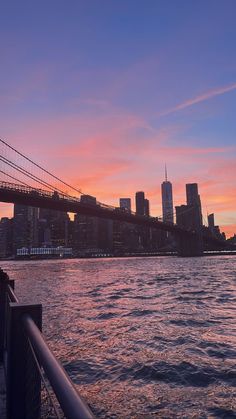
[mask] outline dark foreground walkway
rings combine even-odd
[[[1,419],[5,419],[6,417],[6,405],[5,407],[6,402],[5,379],[3,366],[1,363],[0,368],[0,417]]]

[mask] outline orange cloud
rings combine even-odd
[[[228,238],[233,237],[236,233],[236,224],[233,224],[229,225],[221,225],[221,231],[225,233]]]
[[[0,218],[3,217],[12,217],[13,215],[13,206],[11,204],[1,203],[0,204]]]
[[[98,200],[109,204],[118,205],[119,197],[130,196],[133,200],[133,210],[135,192],[140,189],[145,191],[146,195],[150,200],[151,213],[156,216],[161,214],[161,202],[160,185],[164,177],[164,162],[168,165],[170,179],[173,184],[175,206],[185,202],[185,183],[198,182],[202,201],[204,213],[215,212],[218,224],[236,223],[231,215],[236,206],[235,181],[235,161],[233,157],[236,147],[207,147],[183,146],[179,147],[171,145],[175,135],[181,133],[182,127],[168,127],[157,130],[152,129],[144,119],[135,115],[119,111],[109,115],[81,116],[76,115],[52,120],[36,121],[20,126],[16,125],[10,141],[12,145],[19,149],[70,184],[86,193],[96,196]],[[6,213],[5,208],[1,213]]]

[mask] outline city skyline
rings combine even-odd
[[[173,225],[173,206],[170,214],[170,203],[172,206],[172,190],[166,174],[162,187],[163,195],[163,223],[157,218],[148,220],[149,214],[149,201],[142,190],[135,193],[135,212],[131,213],[131,198],[120,198],[120,207],[110,207],[108,214],[94,196],[82,195],[80,199],[82,207],[77,203],[77,209],[82,211],[75,211],[74,202],[67,209],[71,208],[74,214],[74,220],[70,219],[65,209],[66,196],[61,196],[56,192],[44,195],[32,190],[27,192],[23,189],[17,190],[16,197],[26,192],[27,200],[25,204],[15,202],[13,218],[0,218],[0,258],[36,257],[58,257],[58,255],[72,257],[79,257],[108,254],[117,256],[126,255],[132,252],[136,254],[143,251],[147,253],[171,251],[183,256],[202,255],[204,250],[214,250],[222,241],[226,246],[225,235],[215,223],[213,213],[208,216],[208,226],[204,226],[202,222],[201,201],[197,183],[186,184],[186,203],[176,207],[176,226]],[[44,206],[47,202],[48,207],[42,208],[36,207],[36,203],[40,196],[44,198]],[[189,238],[189,231],[192,231],[194,235]],[[165,234],[170,230],[171,234]]]
[[[193,204],[189,202],[188,193],[188,188],[195,187],[198,189],[198,183],[185,183],[186,193],[186,197],[184,198],[184,202],[182,202],[178,205],[175,204],[174,196],[174,192],[172,186],[172,182],[169,181],[167,175],[167,169],[165,163],[165,177],[163,181],[160,185],[160,204],[161,212],[158,214],[153,214],[150,210],[150,200],[145,197],[145,191],[138,191],[134,194],[129,197],[123,198],[121,197],[117,198],[114,207],[117,207],[118,202],[121,208],[125,208],[132,212],[132,207],[134,208],[133,212],[135,212],[140,215],[147,215],[153,217],[157,217],[162,220],[167,222],[176,223],[175,208],[180,205],[189,205]],[[0,202],[1,207],[0,210],[0,219],[6,217],[11,219],[14,215],[14,204]],[[85,194],[83,193],[80,197],[81,201],[85,201],[88,199],[96,203],[96,199],[93,195]],[[201,202],[200,205],[200,212],[203,219],[201,222],[203,225],[208,226],[208,212],[205,214],[202,213],[201,206]],[[141,196],[141,203],[140,198],[137,202],[137,196]],[[199,202],[200,202],[200,193],[198,196]],[[1,214],[1,209],[4,211]],[[139,208],[137,211],[137,205]],[[230,234],[227,235],[230,237]]]
[[[181,7],[173,2],[151,1],[147,3],[128,1],[124,3],[108,2],[85,4],[79,1],[69,6],[60,1],[33,5],[28,2],[1,5],[0,23],[1,41],[0,107],[1,137],[33,159],[85,192],[108,204],[117,205],[119,197],[132,197],[133,208],[135,191],[143,190],[150,201],[152,216],[162,214],[160,186],[163,180],[163,166],[167,163],[170,180],[173,186],[174,206],[185,203],[185,184],[195,182],[199,185],[205,218],[208,213],[214,213],[216,222],[229,237],[236,232],[235,158],[236,154],[235,139],[236,123],[234,115],[236,100],[236,58],[234,42],[236,31],[234,19],[236,8],[235,1],[181,2]],[[12,215],[12,207],[1,203],[0,216]]]

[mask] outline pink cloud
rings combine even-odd
[[[230,225],[221,225],[221,231],[225,233],[228,238],[231,237],[233,237],[236,233],[236,224],[232,224]]]
[[[206,214],[205,206],[211,212],[215,212],[218,218],[222,224],[227,224],[228,215],[236,206],[236,196],[234,188],[235,170],[235,161],[232,157],[236,147],[216,147],[170,146],[174,137],[181,132],[181,127],[168,127],[154,131],[144,119],[128,113],[117,112],[106,116],[102,115],[88,116],[73,116],[60,118],[52,120],[32,121],[26,125],[15,126],[15,133],[11,136],[10,143],[17,148],[69,183],[86,193],[94,195],[100,201],[117,205],[119,197],[129,196],[134,200],[135,191],[142,189],[150,200],[152,215],[161,215],[161,204],[160,185],[164,177],[164,163],[167,163],[174,192],[174,204],[178,205],[185,202],[185,183],[198,182],[204,210]],[[146,134],[138,138],[140,132]]]
[[[236,83],[234,83],[227,86],[216,88],[208,91],[204,93],[177,105],[174,107],[159,114],[159,116],[165,116],[170,114],[181,110],[192,106],[199,103],[203,102],[217,96],[222,95],[228,92],[236,90]]]

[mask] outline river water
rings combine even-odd
[[[30,303],[43,303],[43,330],[51,348],[61,361],[98,418],[146,418],[236,418],[236,256],[215,256],[198,258],[183,258],[171,257],[65,260],[2,262],[1,266],[16,282],[15,289],[20,301]]]

